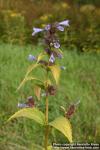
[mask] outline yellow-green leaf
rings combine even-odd
[[[52,73],[57,84],[58,84],[60,75],[60,70],[59,66],[55,65],[53,66],[51,66],[49,67]]]
[[[61,116],[57,118],[53,121],[49,123],[49,125],[55,128],[65,135],[71,143],[72,141],[72,128],[69,120],[66,118],[62,116]]]
[[[47,85],[51,85],[51,82],[49,78],[48,80],[44,81],[44,85],[47,86]]]
[[[37,59],[37,63],[38,62],[46,55],[44,53],[40,53]]]
[[[34,92],[36,96],[38,99],[39,100],[40,100],[41,88],[39,86],[35,86],[34,88]]]
[[[42,125],[45,125],[45,117],[43,113],[39,110],[36,108],[26,108],[22,109],[17,112],[8,119],[8,121],[9,121],[15,118],[21,117],[25,117],[31,119],[32,119],[38,123]]]

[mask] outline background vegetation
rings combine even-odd
[[[6,121],[14,112],[18,110],[17,105],[18,101],[26,99],[28,95],[34,95],[33,88],[31,83],[27,84],[21,91],[17,93],[16,90],[20,82],[23,78],[30,63],[27,59],[27,57],[30,53],[34,55],[38,53],[43,49],[41,45],[42,43],[41,37],[42,36],[38,35],[33,38],[31,35],[33,26],[38,27],[44,27],[48,22],[61,21],[65,19],[70,19],[70,26],[64,33],[60,33],[61,42],[63,46],[62,50],[64,51],[64,57],[61,62],[61,65],[64,65],[67,69],[62,71],[61,79],[60,84],[62,85],[58,89],[58,94],[53,98],[55,99],[50,99],[50,106],[51,106],[49,119],[52,120],[62,112],[59,106],[61,105],[67,108],[71,104],[78,101],[80,98],[80,103],[76,110],[76,111],[71,120],[73,127],[73,136],[74,142],[100,142],[100,75],[100,7],[100,1],[98,0],[54,0],[0,0],[0,150],[35,150],[35,144],[42,144],[42,133],[40,128],[37,124],[30,120],[20,118],[20,119],[12,120],[14,121],[7,124]],[[56,131],[52,132],[51,142],[66,142],[66,138]],[[42,101],[45,99],[42,96],[41,106],[39,106],[43,108]],[[37,70],[36,72],[37,76],[41,73]],[[29,86],[31,86],[31,90],[30,90]],[[60,138],[58,140],[58,134]],[[41,74],[42,77],[42,71]]]
[[[61,87],[58,88],[58,93],[55,97],[50,99],[50,108],[49,112],[50,114],[49,119],[52,120],[57,116],[58,116],[62,113],[63,114],[62,110],[60,108],[61,105],[67,107],[72,103],[77,102],[80,98],[80,103],[74,115],[71,120],[73,127],[73,135],[74,141],[79,142],[100,142],[100,110],[99,112],[100,95],[99,91],[100,87],[100,55],[92,53],[90,54],[78,54],[75,52],[66,51],[65,49],[64,56],[65,56],[61,63],[61,64],[66,66],[66,70],[62,72],[61,81],[60,80]],[[27,68],[29,66],[29,62],[27,60],[27,55],[33,51],[33,54],[37,53],[43,48],[38,46],[38,48],[30,46],[21,47],[17,46],[8,45],[4,45],[0,46],[0,67],[1,71],[0,76],[0,130],[0,150],[10,150],[14,149],[15,150],[32,149],[36,143],[41,144],[43,139],[42,134],[40,127],[33,121],[26,119],[21,118],[17,120],[14,120],[8,124],[4,123],[11,114],[18,110],[17,105],[18,101],[22,99],[26,99],[30,95],[34,96],[33,87],[30,83],[20,90],[20,92],[15,92],[20,82],[23,78]],[[51,141],[58,142],[65,142],[66,140],[60,133],[53,131]],[[42,97],[41,106],[39,106],[43,108],[42,103],[45,97]],[[37,69],[37,75],[41,73]],[[58,133],[59,135],[59,139],[57,138]],[[30,87],[31,85],[31,91]]]
[[[0,39],[4,42],[17,43],[19,44],[32,43],[36,44],[38,37],[39,39],[39,34],[37,37],[33,38],[31,36],[32,28],[33,26],[42,27],[49,22],[60,21],[64,20],[66,18],[70,20],[70,28],[65,33],[64,39],[62,35],[61,36],[64,45],[72,48],[70,49],[77,49],[80,51],[100,51],[100,18],[100,4],[99,0],[83,0],[85,1],[79,0],[61,0],[63,1],[57,0],[54,1],[50,0],[51,1],[45,0],[37,0],[39,1],[33,0],[16,0],[16,2],[13,0],[0,0],[0,30]]]

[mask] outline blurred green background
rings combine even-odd
[[[32,27],[38,27],[42,28],[48,23],[69,19],[70,23],[70,27],[63,33],[59,33],[60,40],[62,44],[62,49],[64,53],[64,58],[62,59],[60,64],[66,67],[66,70],[62,71],[60,82],[60,87],[58,88],[58,92],[56,96],[50,98],[49,119],[51,121],[57,116],[63,113],[60,108],[61,105],[68,108],[71,103],[77,102],[80,98],[80,103],[75,113],[71,119],[73,130],[73,138],[74,142],[100,142],[100,0],[33,0],[0,0],[0,150],[40,150],[40,145],[43,145],[44,136],[43,138],[44,128],[42,131],[42,127],[37,125],[34,121],[30,120],[24,118],[16,119],[9,123],[6,123],[6,121],[14,112],[18,110],[17,106],[18,100],[25,99],[30,95],[34,96],[33,87],[31,83],[25,85],[18,93],[16,90],[19,84],[24,77],[28,66],[32,63],[27,60],[29,54],[37,55],[43,49],[41,35],[39,34],[32,38]],[[50,135],[50,142],[66,142],[66,138],[58,132],[54,130]],[[45,99],[43,97],[40,103],[43,105]],[[38,77],[41,73],[37,70],[36,70]],[[37,143],[39,146],[38,148],[34,148]],[[42,78],[42,71],[41,76]]]
[[[16,43],[23,45],[23,44],[32,43],[36,44],[37,40],[38,38],[39,40],[39,35],[34,38],[33,39],[31,35],[33,26],[38,27],[44,27],[44,25],[50,22],[59,21],[66,20],[64,19],[69,19],[70,21],[70,27],[65,33],[64,39],[62,35],[61,34],[62,41],[64,45],[73,49],[77,48],[80,51],[100,51],[100,1],[98,0],[54,0],[56,1],[50,0],[0,0],[0,40],[4,42],[7,42],[15,44]]]

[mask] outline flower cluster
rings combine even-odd
[[[34,36],[38,33],[43,32],[44,34],[44,38],[45,46],[44,51],[47,55],[48,57],[48,61],[42,59],[37,62],[43,66],[43,67],[47,67],[50,66],[55,65],[56,58],[61,59],[63,58],[62,51],[60,49],[60,43],[56,33],[58,32],[56,31],[60,31],[63,32],[65,28],[69,26],[69,20],[66,20],[58,23],[57,22],[55,23],[46,25],[43,29],[39,28],[35,28],[34,26],[32,36]],[[32,96],[28,98],[27,97],[27,102],[25,103],[18,103],[18,107],[21,108],[27,107],[26,108],[30,107],[34,107],[34,100]],[[47,90],[46,88],[46,93],[44,94],[50,95],[54,95],[56,94],[56,90],[57,90],[56,86],[52,85],[48,85]],[[38,58],[31,54],[29,54],[28,59],[28,60],[32,62],[33,61],[37,61]],[[63,70],[64,70],[67,68],[63,66],[59,67]]]
[[[49,58],[49,62],[54,63],[55,61],[55,57],[57,57],[61,59],[62,58],[63,58],[62,54],[59,50],[60,46],[60,43],[58,38],[56,34],[57,30],[62,31],[64,31],[65,27],[69,27],[69,20],[66,20],[58,23],[50,24],[46,25],[43,29],[39,28],[35,28],[34,26],[32,36],[33,36],[40,32],[44,32],[45,33],[44,40],[47,47],[45,48],[45,52],[48,54]],[[36,60],[35,56],[34,56],[30,54],[28,58],[30,61]],[[64,70],[64,68],[62,67],[60,68]]]
[[[27,99],[26,103],[18,103],[18,107],[20,108],[24,108],[33,107],[35,106],[34,98],[31,96],[30,95]]]

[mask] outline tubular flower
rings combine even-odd
[[[68,27],[69,25],[69,20],[65,20],[57,24],[60,25]]]
[[[59,42],[56,41],[54,44],[54,47],[58,49],[59,47],[60,49],[60,45]]]
[[[27,102],[25,103],[18,103],[18,107],[21,108],[25,108],[34,107],[35,105],[34,100],[32,96],[31,96],[27,98]]]
[[[28,60],[31,61],[37,60],[36,59],[36,57],[30,54],[28,57]]]
[[[44,31],[44,29],[39,28],[35,28],[34,26],[32,36],[33,36],[38,33]]]
[[[59,31],[64,31],[64,27],[60,25],[58,25],[57,28]]]
[[[50,62],[54,63],[55,59],[54,55],[52,53],[49,60],[49,62]]]

